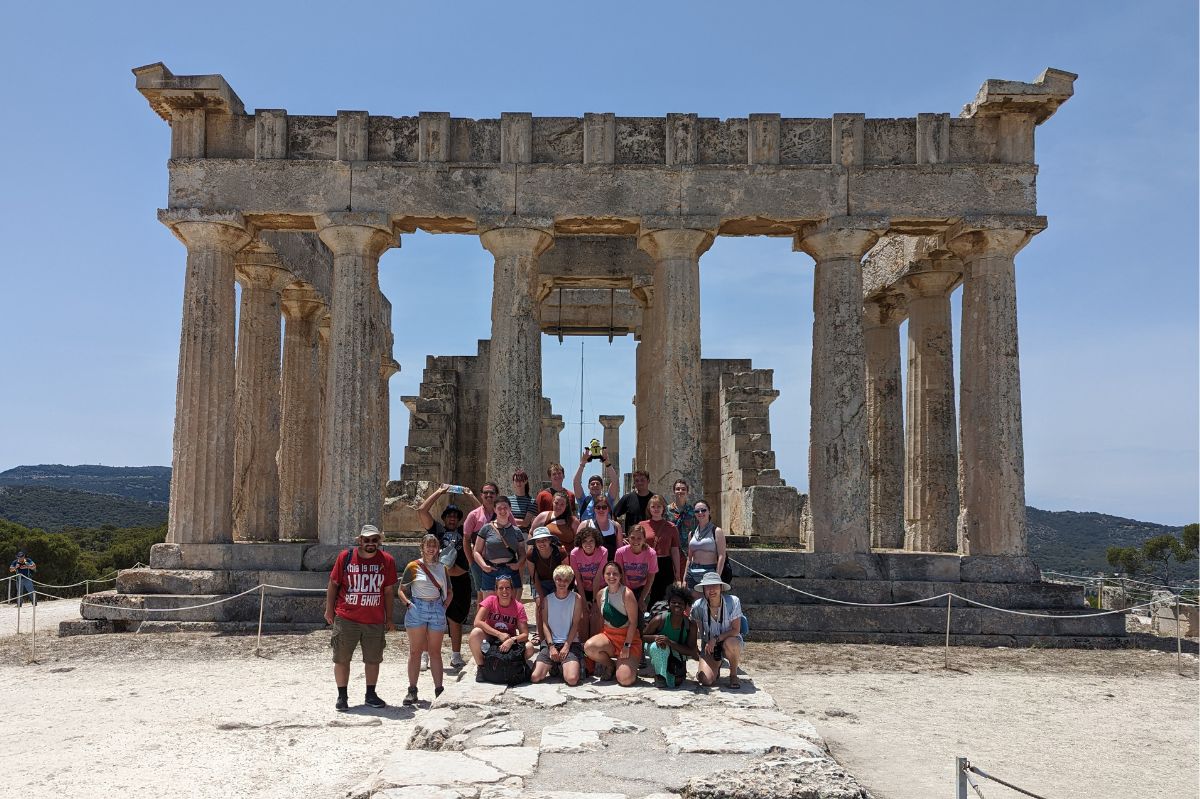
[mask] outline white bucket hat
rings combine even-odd
[[[555,534],[547,528],[543,526],[535,529],[530,537],[529,541],[534,542],[540,539],[552,538],[556,538]]]
[[[707,572],[695,586],[698,589],[703,589],[705,586],[716,585],[720,586],[723,593],[731,590],[731,586],[723,581],[718,573],[714,572]]]

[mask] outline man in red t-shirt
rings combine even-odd
[[[556,493],[563,492],[568,498],[568,506],[573,517],[576,513],[575,506],[575,496],[573,492],[565,488],[563,482],[565,475],[564,467],[557,463],[552,463],[546,471],[551,483],[551,488],[540,491],[536,498],[536,508],[539,513],[553,510],[553,498]]]
[[[357,547],[341,552],[335,560],[326,591],[325,621],[333,627],[331,643],[338,696],[335,708],[340,711],[348,710],[347,689],[352,656],[357,646],[361,643],[366,682],[365,704],[377,708],[387,707],[386,702],[376,694],[377,679],[385,645],[384,631],[394,631],[393,610],[397,570],[394,558],[381,549],[382,535],[376,527],[368,524],[363,526],[357,539]]]

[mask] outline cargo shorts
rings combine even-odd
[[[357,646],[361,643],[363,664],[378,664],[382,662],[385,645],[385,624],[361,624],[335,615],[330,643],[333,662],[337,664],[349,664]]]

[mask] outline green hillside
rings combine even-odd
[[[116,467],[93,465],[83,465],[71,466],[54,464],[22,465],[0,473],[0,487],[13,486],[49,487],[111,495],[147,502],[167,503],[169,496],[171,468],[162,466]]]
[[[167,517],[167,505],[163,502],[150,502],[103,494],[49,487],[10,486],[0,486],[0,518],[28,527],[54,532],[68,528],[93,528],[107,526],[122,528],[154,527],[163,524]]]
[[[1074,574],[1089,575],[1113,571],[1106,561],[1106,552],[1109,546],[1138,546],[1148,538],[1166,533],[1177,535],[1181,528],[1140,521],[1093,512],[1049,511],[1026,507],[1030,554],[1042,569]]]

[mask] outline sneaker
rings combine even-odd
[[[434,691],[435,699],[441,695],[445,691],[444,686],[436,686]]]
[[[461,669],[466,665],[463,656],[458,652],[452,652],[450,660],[450,667],[453,669]]]
[[[430,668],[429,652],[423,652],[421,656],[420,671],[426,671]]]
[[[335,710],[340,711],[347,711],[349,708],[348,701],[346,698],[339,696],[335,704]]]
[[[373,708],[382,708],[387,707],[387,703],[380,697],[376,694],[373,694],[366,697],[365,704]]]
[[[418,692],[416,687],[409,687],[409,688],[402,704],[408,706],[415,705],[418,700]]]

